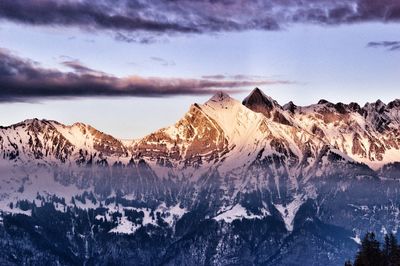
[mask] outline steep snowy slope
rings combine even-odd
[[[376,174],[362,163],[375,168],[400,160],[399,151],[400,144],[399,129],[399,100],[386,105],[381,102],[366,105],[362,108],[354,103],[346,105],[340,103],[335,105],[322,100],[318,104],[306,107],[298,107],[291,102],[283,107],[256,88],[242,103],[221,92],[216,94],[203,104],[193,104],[183,118],[174,125],[157,131],[139,140],[122,142],[87,125],[77,123],[71,126],[66,126],[54,121],[38,120],[27,120],[18,124],[0,129],[0,149],[3,160],[2,164],[85,165],[113,165],[117,163],[126,166],[135,161],[142,160],[147,163],[158,178],[180,180],[187,182],[196,182],[203,176],[217,175],[225,177],[221,181],[225,191],[233,193],[275,186],[278,196],[298,189],[301,184],[305,185],[309,179],[325,176],[372,176]]]
[[[219,93],[203,104],[194,104],[181,120],[174,125],[157,131],[139,140],[122,142],[87,125],[77,123],[71,126],[66,126],[54,121],[38,120],[28,120],[12,126],[0,128],[0,149],[2,158],[17,162],[82,164],[101,163],[114,163],[120,161],[126,165],[131,158],[131,154],[138,159],[143,158],[160,171],[161,176],[177,170],[188,169],[187,173],[202,172],[202,167],[211,168],[218,168],[222,174],[243,166],[248,167],[258,159],[269,157],[275,165],[277,160],[284,163],[273,170],[278,174],[282,174],[283,169],[292,176],[308,176],[320,172],[315,164],[319,154],[326,148],[347,160],[351,158],[357,162],[364,163],[376,169],[387,163],[398,161],[400,144],[399,120],[400,106],[399,99],[386,105],[380,101],[366,105],[362,108],[357,104],[334,104],[321,100],[318,104],[305,107],[299,107],[291,103],[281,107],[276,101],[262,93],[259,89],[254,89],[242,104],[224,93]]]
[[[0,127],[0,154],[3,159],[14,162],[40,164],[61,164],[65,163],[70,164],[104,163],[109,158],[115,161],[122,157],[127,157],[128,153],[126,148],[120,141],[89,126],[81,123],[76,123],[70,126],[66,126],[54,121],[32,119],[7,127]]]
[[[68,127],[55,121],[31,119],[8,127],[0,127],[0,209],[12,211],[9,206],[10,202],[14,202],[25,199],[34,200],[38,194],[61,197],[69,200],[74,196],[81,194],[89,185],[95,188],[95,181],[88,181],[89,178],[96,175],[100,177],[104,171],[88,170],[88,167],[102,167],[114,164],[121,161],[127,164],[130,160],[128,150],[120,141],[89,126],[78,122]]]
[[[286,110],[291,113],[296,124],[328,143],[357,161],[364,163],[375,169],[377,169],[388,163],[400,160],[400,125],[398,115],[400,108],[397,100],[386,105],[379,101],[375,103],[367,104],[362,108],[357,103],[344,104],[340,103],[334,104],[322,100],[318,104],[305,107],[292,107],[290,111],[287,105]]]
[[[275,188],[273,193],[278,198],[297,190],[301,184],[306,184],[309,179],[324,176],[351,176],[376,175],[368,167],[355,161],[324,139],[314,133],[305,126],[298,124],[295,117],[283,108],[275,101],[263,94],[259,89],[255,89],[244,101],[250,108],[237,101],[225,93],[218,93],[212,97],[205,103],[192,105],[188,113],[174,125],[160,130],[136,142],[131,149],[135,158],[142,158],[147,161],[158,176],[165,178],[175,178],[189,182],[197,182],[201,176],[217,175],[223,177],[219,182],[225,198],[232,200],[240,192]]]

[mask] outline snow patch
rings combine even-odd
[[[280,212],[281,216],[283,218],[286,227],[289,232],[293,231],[293,227],[294,219],[299,209],[304,202],[306,200],[300,195],[296,195],[293,201],[288,204],[284,205],[280,204],[275,204],[276,209]]]
[[[127,219],[127,217],[123,216],[120,220],[118,226],[114,228],[109,231],[110,233],[125,234],[131,234],[135,233],[137,229],[141,227],[141,225],[136,225]]]
[[[244,207],[239,204],[236,204],[236,205],[214,217],[213,219],[217,221],[224,221],[228,223],[230,223],[234,221],[234,220],[240,220],[244,218],[247,219],[262,219],[265,215],[269,215],[270,214],[266,211],[265,210],[264,215],[257,215],[249,213]]]
[[[351,237],[349,238],[353,240],[359,245],[361,245],[361,239],[359,235],[360,234],[356,234],[356,236],[355,237]]]

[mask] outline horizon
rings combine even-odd
[[[147,133],[141,130],[145,134],[138,135],[133,132],[131,138],[128,134],[125,137],[121,137],[112,133],[116,129],[110,128],[103,129],[97,126],[89,122],[81,122],[86,120],[85,116],[79,120],[73,121],[63,118],[60,120],[50,118],[42,117],[28,117],[24,119],[0,125],[0,127],[8,127],[27,120],[32,120],[36,119],[40,120],[53,121],[63,124],[67,126],[71,126],[76,123],[83,123],[92,127],[102,132],[121,140],[133,140],[140,139],[160,129],[165,128],[171,126],[184,116],[184,115],[189,109],[192,104],[202,104],[209,100],[215,95],[221,92],[228,94],[232,98],[240,102],[241,102],[252,93],[255,89],[259,89],[262,93],[268,96],[277,101],[280,106],[283,106],[289,102],[293,102],[296,106],[302,107],[306,107],[314,105],[318,103],[319,101],[324,100],[334,104],[341,103],[348,104],[353,103],[357,103],[362,107],[367,104],[376,102],[382,99],[378,99],[374,101],[370,101],[363,103],[353,101],[345,102],[337,101],[339,102],[334,102],[324,98],[321,98],[316,102],[304,105],[300,105],[296,103],[296,101],[291,100],[284,103],[280,102],[273,97],[264,92],[262,88],[256,87],[250,91],[246,94],[244,93],[236,94],[232,94],[226,91],[218,91],[208,97],[209,96],[202,96],[203,101],[201,102],[195,101],[190,104],[185,106],[186,110],[180,114],[177,114],[177,118],[169,124],[163,125],[148,132]],[[400,99],[396,98],[388,101],[382,101],[385,105],[391,102]],[[39,103],[18,103],[21,104],[25,104],[30,105],[37,104]],[[73,99],[64,99],[63,102],[68,102]],[[161,114],[162,112],[158,113],[153,113],[157,116]],[[243,97],[238,99],[237,95],[241,95]],[[0,113],[3,106],[0,103]],[[129,101],[133,99],[124,99],[124,101]],[[191,97],[197,97],[195,96],[188,96]],[[102,100],[110,101],[106,99]],[[114,100],[119,100],[117,99],[111,99]],[[66,121],[64,123],[63,119]],[[106,131],[110,130],[111,132]],[[172,119],[175,117],[171,117]]]

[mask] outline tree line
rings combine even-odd
[[[400,266],[400,247],[396,238],[392,233],[385,235],[384,240],[382,244],[377,240],[375,234],[372,232],[368,232],[362,240],[360,248],[355,258],[354,263],[350,261],[345,261],[345,266]]]

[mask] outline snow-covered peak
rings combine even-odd
[[[216,121],[223,130],[229,139],[233,140],[234,139],[243,138],[249,134],[248,130],[256,128],[262,119],[262,115],[256,113],[250,110],[244,106],[238,101],[232,98],[225,93],[222,92],[215,95],[203,105],[200,105],[201,110],[209,117]]]
[[[89,125],[87,125],[85,124],[80,122],[77,122],[71,125],[73,126],[70,127],[85,128]]]
[[[43,126],[47,124],[47,125],[52,124],[58,124],[58,122],[50,120],[34,118],[31,119],[25,119],[24,121],[11,125],[10,127],[30,126],[39,127]]]
[[[215,106],[225,106],[231,102],[237,100],[235,100],[229,96],[226,92],[220,91],[215,94],[205,103],[206,105]]]
[[[232,127],[235,117],[235,115],[242,107],[240,102],[230,97],[227,93],[223,92],[218,92],[212,97],[202,105],[198,105],[200,109],[206,113],[207,115],[216,120],[219,125],[226,129]]]
[[[154,161],[157,166],[167,166],[171,168],[175,165],[193,166],[218,164],[218,169],[231,170],[234,165],[250,165],[255,160],[266,158],[265,163],[276,163],[278,169],[287,169],[278,165],[276,157],[284,161],[289,172],[295,176],[299,165],[306,169],[312,169],[312,162],[307,160],[306,155],[316,162],[317,156],[324,145],[331,149],[336,149],[358,162],[380,166],[386,163],[400,160],[398,133],[400,121],[400,101],[396,100],[386,105],[379,101],[362,108],[356,103],[345,104],[323,101],[306,107],[296,106],[291,102],[282,108],[277,102],[257,88],[241,103],[224,92],[218,92],[203,104],[194,104],[181,120],[171,126],[152,133],[142,139],[134,141],[120,141],[83,123],[76,123],[72,125],[64,125],[55,121],[32,119],[7,127],[0,128],[0,150],[5,158],[22,158],[26,153],[29,160],[33,158],[47,160],[76,161],[91,160],[89,156],[106,156],[109,163],[133,155]]]
[[[43,120],[41,120],[37,118],[29,118],[31,119],[26,119],[19,124],[29,124],[41,122]]]
[[[109,162],[117,160],[121,157],[127,156],[127,149],[120,141],[89,126],[82,123],[76,123],[72,125],[64,125],[55,121],[41,119],[28,119],[22,122],[6,127],[0,127],[0,153],[3,159],[12,160],[18,160],[23,163],[29,163],[34,159],[42,164],[75,163],[81,164],[88,161],[101,160],[105,158],[104,156],[111,157]]]

